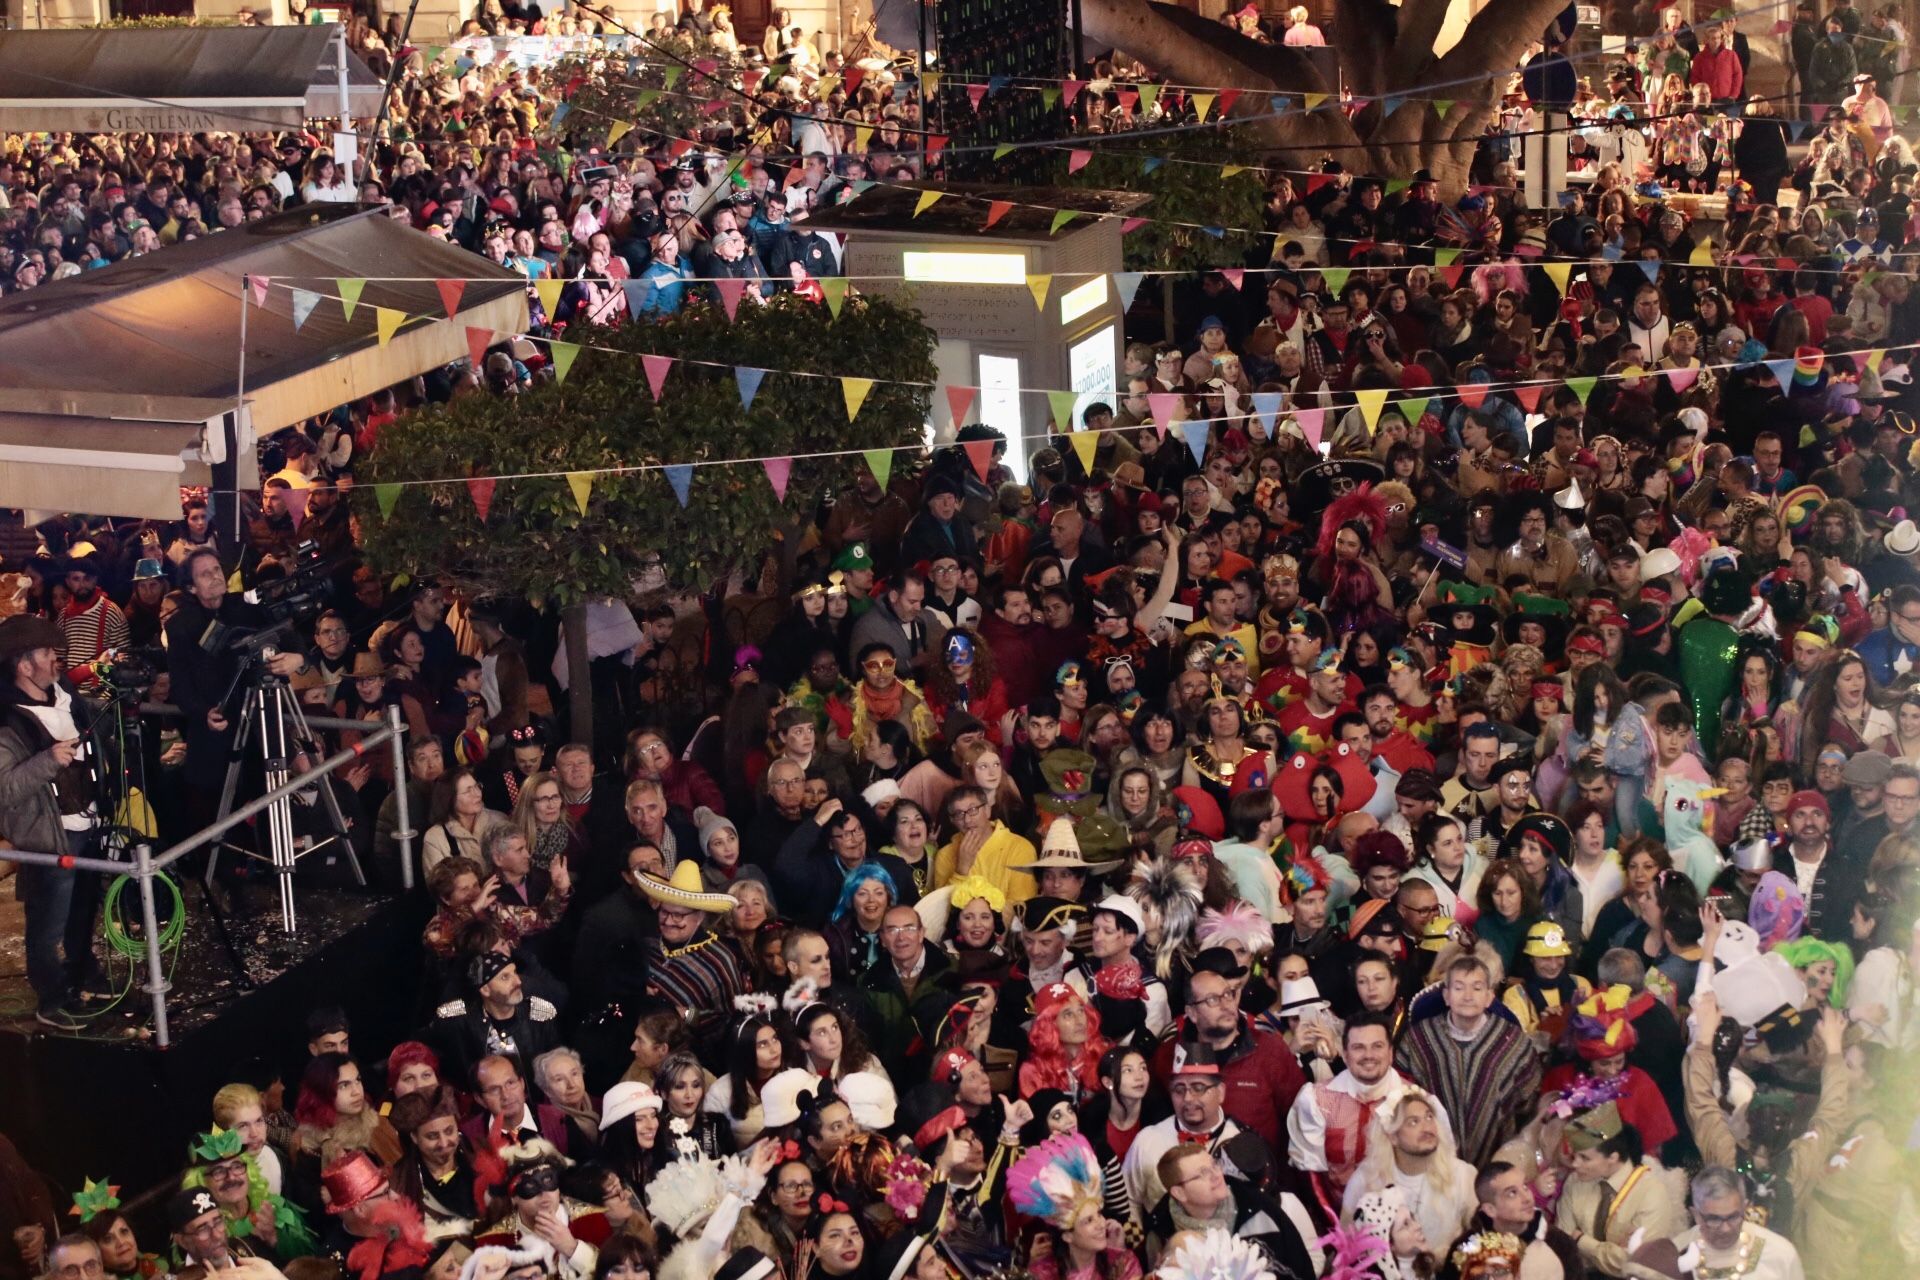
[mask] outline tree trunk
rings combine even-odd
[[[562,616],[569,682],[570,739],[591,746],[593,742],[593,685],[587,637],[587,604],[583,601],[565,606]]]

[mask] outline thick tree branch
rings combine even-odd
[[[1469,97],[1479,75],[1490,77],[1504,76],[1516,65],[1529,42],[1539,39],[1555,16],[1564,8],[1564,0],[1491,0],[1470,22],[1460,42],[1435,64],[1424,80],[1429,84],[1449,85],[1459,80],[1457,95],[1449,88],[1443,92],[1459,97]]]
[[[1393,55],[1397,15],[1393,7],[1384,0],[1336,0],[1335,17],[1338,35],[1335,50],[1348,85],[1356,95],[1374,98],[1390,92],[1392,83],[1388,78],[1390,61]],[[1445,0],[1427,0],[1432,3]]]
[[[1085,35],[1092,44],[1119,49],[1147,63],[1156,72],[1177,83],[1283,92],[1331,92],[1311,62],[1292,48],[1261,45],[1204,18],[1170,4],[1150,3],[1146,0],[1083,0],[1082,15]],[[1248,97],[1249,111],[1263,105]]]
[[[1450,6],[1447,0],[1403,0],[1398,10],[1398,34],[1395,41],[1391,75],[1393,84],[1404,87],[1419,85],[1424,74],[1434,61],[1433,46],[1445,23]]]

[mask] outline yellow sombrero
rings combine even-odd
[[[656,904],[715,914],[731,911],[737,902],[729,895],[704,891],[698,866],[692,860],[681,860],[676,865],[670,878],[665,880],[643,872],[639,878],[641,891]]]

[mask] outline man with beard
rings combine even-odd
[[[390,1118],[408,1150],[392,1170],[397,1194],[420,1207],[421,1213],[433,1223],[436,1235],[468,1233],[486,1211],[490,1196],[503,1189],[505,1166],[497,1156],[469,1142],[459,1129],[459,1094],[448,1084],[408,1094],[394,1102]]]
[[[354,1150],[322,1171],[322,1187],[328,1213],[336,1219],[328,1234],[326,1252],[344,1266],[351,1280],[419,1280],[431,1255],[421,1208],[394,1192],[385,1173],[366,1152]]]
[[[1410,1084],[1393,1066],[1392,1028],[1389,1014],[1362,1012],[1347,1020],[1341,1037],[1345,1070],[1322,1085],[1309,1081],[1297,1095],[1288,1116],[1288,1162],[1293,1168],[1308,1173],[1321,1204],[1339,1206],[1347,1183],[1366,1155],[1366,1142],[1374,1109],[1403,1093]]]
[[[604,1210],[562,1197],[559,1179],[565,1164],[562,1155],[546,1143],[533,1143],[522,1149],[526,1153],[510,1163],[507,1174],[512,1208],[507,1216],[483,1229],[474,1240],[476,1247],[497,1246],[539,1254],[542,1273],[558,1280],[586,1280],[593,1275],[599,1249],[613,1233]]]
[[[167,1216],[173,1243],[186,1264],[176,1271],[176,1280],[206,1280],[213,1273],[233,1270],[241,1259],[254,1257],[245,1241],[232,1238],[225,1216],[209,1190],[204,1187],[188,1187],[176,1192],[168,1203]]]
[[[671,1002],[687,1021],[697,1043],[701,1043],[735,1012],[733,1000],[748,989],[739,957],[711,930],[707,916],[729,913],[735,904],[729,895],[704,892],[698,864],[690,859],[681,861],[669,879],[643,873],[638,879],[638,888],[655,906],[659,935],[645,940],[649,992]]]
[[[527,1062],[559,1044],[558,1009],[544,998],[527,996],[517,967],[510,955],[489,950],[473,958],[467,971],[472,994],[437,1006],[431,1037],[441,1046],[450,1079],[465,1080],[480,1060],[489,1055],[512,1054]]]
[[[1305,1081],[1297,1059],[1280,1035],[1257,1030],[1240,1008],[1241,982],[1249,973],[1226,947],[1209,947],[1197,954],[1188,984],[1185,1016],[1177,1022],[1175,1032],[1156,1052],[1153,1065],[1156,1077],[1166,1081],[1173,1073],[1177,1049],[1203,1043],[1211,1053],[1222,1088],[1221,1105],[1225,1114],[1260,1138],[1271,1152],[1283,1149],[1287,1114]]]
[[[1286,616],[1283,641],[1285,661],[1273,664],[1261,676],[1255,688],[1255,696],[1277,714],[1307,695],[1314,668],[1331,643],[1331,627],[1324,615],[1317,610],[1305,607],[1295,607]]]
[[[122,649],[130,642],[126,615],[100,589],[101,562],[93,544],[83,542],[74,544],[68,556],[65,579],[71,597],[57,622],[62,638],[61,668],[82,690],[92,687],[98,679],[89,665],[109,650]]]

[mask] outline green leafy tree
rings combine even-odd
[[[759,559],[775,528],[794,528],[849,466],[848,457],[806,455],[919,445],[930,406],[935,336],[914,310],[885,298],[848,298],[837,321],[826,308],[783,293],[764,307],[745,297],[731,323],[717,304],[697,303],[665,321],[571,333],[605,350],[583,349],[566,377],[505,398],[472,391],[434,412],[409,415],[384,428],[354,496],[369,561],[384,574],[437,574],[473,595],[504,595],[558,608],[566,621],[571,671],[586,671],[584,607],[591,598],[632,595],[637,578],[657,566],[675,586],[703,586]],[[794,458],[785,501],[777,498],[759,458]],[[585,679],[571,682],[575,735],[590,733],[591,708]],[[534,476],[496,482],[486,520],[481,520],[467,477]],[[856,418],[849,424],[843,375],[875,380]],[[750,409],[744,408],[734,363],[767,369]],[[641,353],[674,357],[656,403]],[[683,510],[661,464],[693,466],[688,503]],[[584,513],[566,473],[596,473]],[[402,484],[389,517],[379,515],[378,485]]]

